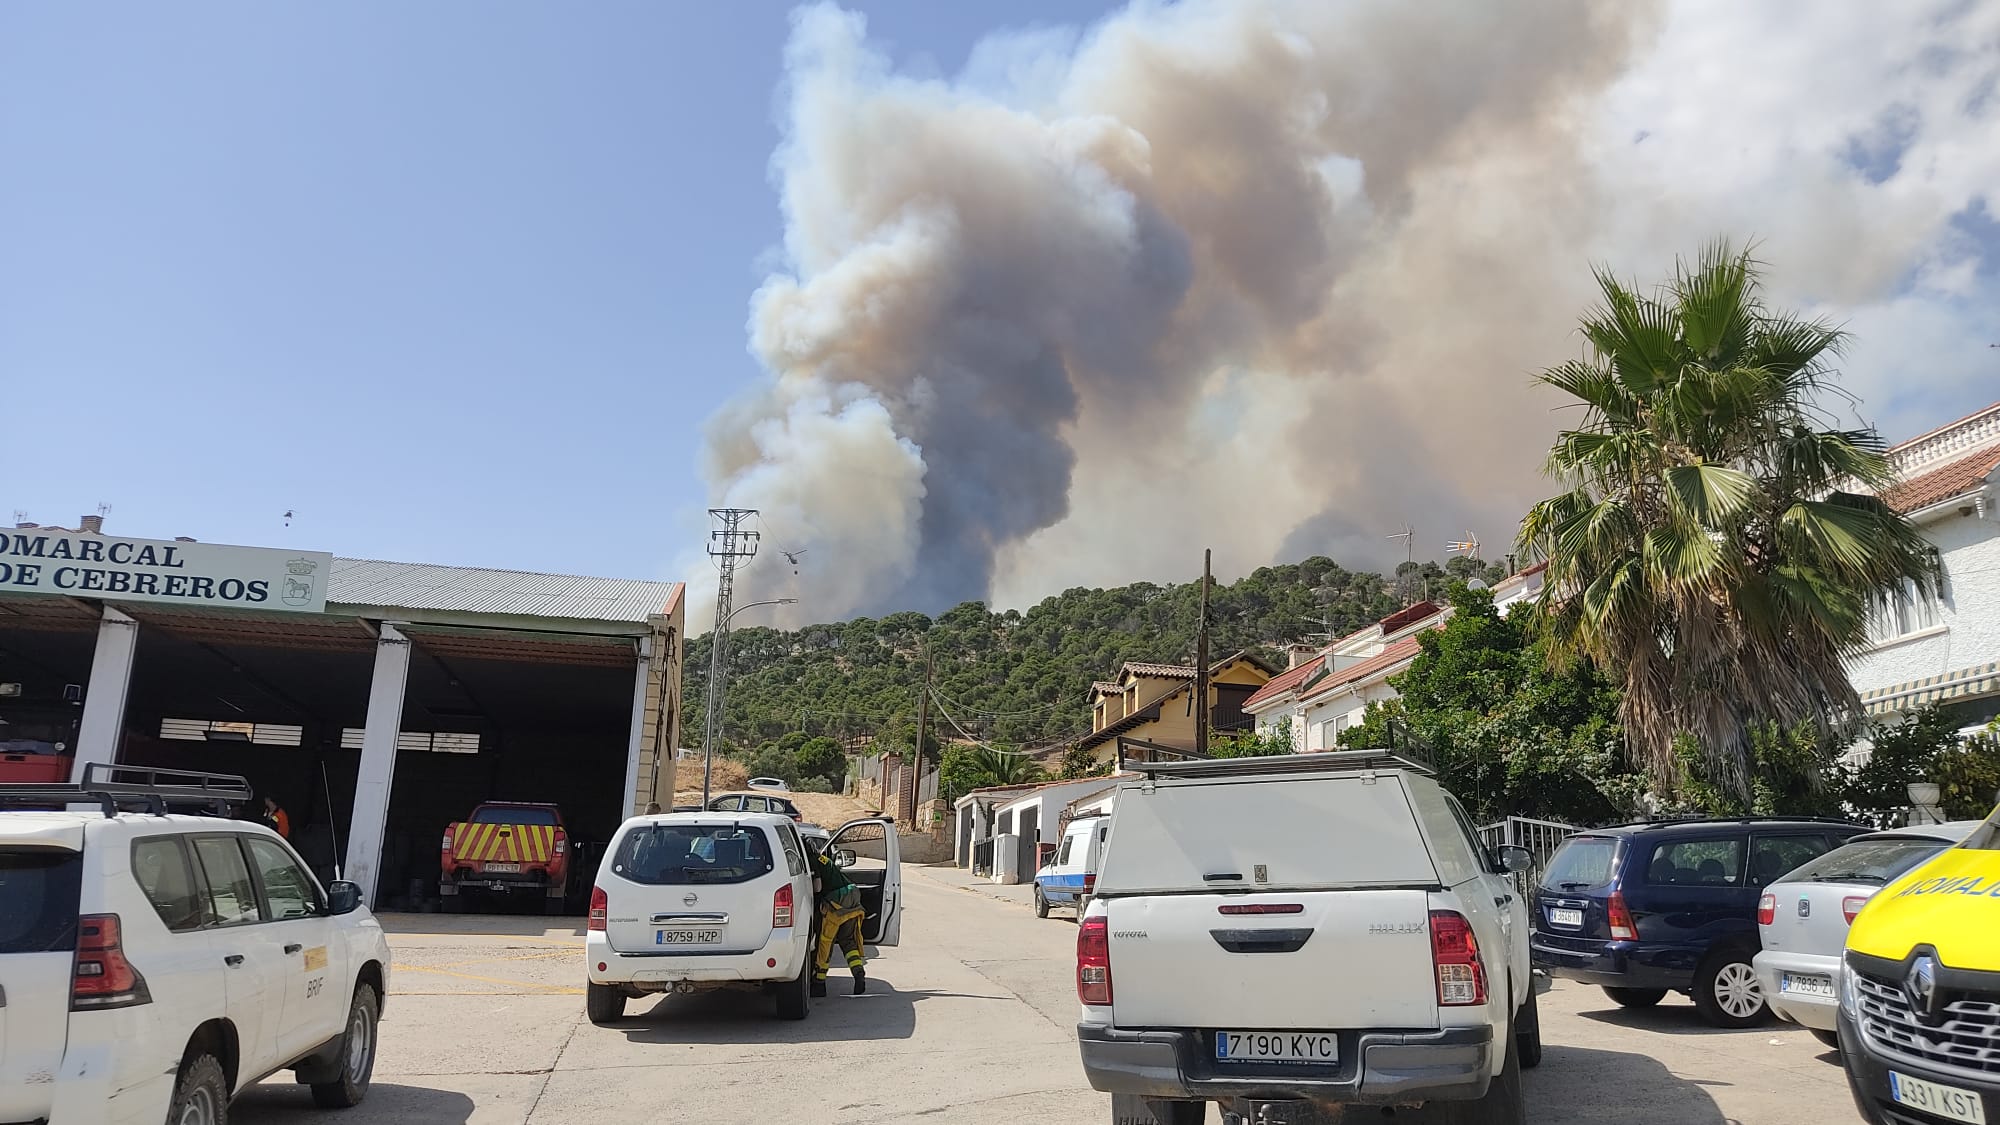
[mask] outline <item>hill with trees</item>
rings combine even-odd
[[[1073,588],[1027,609],[995,612],[982,603],[968,602],[934,618],[913,612],[784,630],[738,626],[727,649],[724,750],[745,757],[768,744],[830,738],[851,750],[879,741],[885,749],[908,749],[914,735],[926,648],[933,663],[934,738],[973,739],[1006,748],[1045,745],[1088,729],[1091,682],[1111,678],[1125,661],[1192,663],[1199,606],[1199,580],[1178,584],[1137,583],[1110,589]],[[1284,646],[1321,634],[1344,635],[1427,595],[1443,598],[1447,587],[1474,575],[1496,581],[1502,570],[1471,558],[1403,565],[1395,576],[1352,570],[1316,556],[1295,564],[1261,568],[1238,581],[1211,588],[1211,653],[1218,657],[1246,648],[1282,664]],[[691,639],[684,659],[688,745],[699,745],[710,658],[710,636]]]

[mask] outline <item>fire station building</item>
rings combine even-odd
[[[680,727],[683,585],[343,558],[320,552],[106,537],[98,516],[74,530],[25,524],[0,532],[0,766],[13,778],[68,779],[94,761],[240,774],[287,811],[293,843],[325,879],[338,870],[386,908],[424,909],[436,895],[442,830],[484,800],[555,803],[585,856],[625,818],[654,801],[671,805]]]

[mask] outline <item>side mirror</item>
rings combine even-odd
[[[328,913],[333,916],[350,914],[360,907],[362,899],[361,888],[355,883],[348,881],[335,881],[328,887]]]
[[[1535,864],[1533,854],[1526,848],[1514,845],[1502,845],[1495,849],[1495,858],[1498,867],[1503,873],[1518,874],[1531,870]]]
[[[854,852],[843,850],[836,850],[835,855],[836,865],[843,869],[852,867],[858,862],[858,858]]]

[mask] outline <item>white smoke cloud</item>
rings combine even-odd
[[[1497,545],[1546,486],[1535,470],[1558,419],[1530,373],[1572,355],[1594,261],[1649,281],[1715,234],[1760,238],[1777,300],[1846,321],[1861,339],[1848,364],[1868,417],[1905,434],[1993,396],[2000,234],[1984,195],[2000,170],[2000,5],[1826,3],[1804,20],[1791,5],[1697,1],[1607,5],[1571,0],[1413,5],[1380,0],[1192,0],[1171,7],[1141,2],[1091,28],[996,33],[950,81],[900,75],[857,16],[826,5],[799,11],[788,48],[784,142],[772,165],[786,217],[785,266],[754,298],[750,340],[770,379],[710,424],[710,494],[761,511],[772,534],[809,549],[790,621],[908,608],[936,611],[967,597],[1020,605],[1070,585],[1186,577],[1211,543],[1226,574],[1315,551],[1375,566],[1401,553],[1382,536],[1410,521],[1427,556],[1468,530]]]

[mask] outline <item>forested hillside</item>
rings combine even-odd
[[[971,737],[1008,747],[1039,743],[1088,728],[1089,684],[1112,677],[1126,660],[1192,664],[1200,583],[1173,585],[1141,583],[1110,589],[1074,588],[1024,611],[991,612],[982,603],[966,603],[933,619],[914,612],[785,630],[737,626],[729,646],[724,738],[727,744],[748,749],[792,731],[834,736],[852,748],[871,738],[907,747],[914,729],[926,644],[934,664],[936,738]],[[1319,634],[1343,635],[1427,594],[1440,595],[1451,577],[1501,576],[1475,559],[1455,558],[1448,567],[1405,564],[1397,578],[1350,570],[1317,556],[1300,563],[1262,568],[1211,593],[1211,653],[1218,658],[1241,648],[1255,649],[1282,665],[1284,644]],[[686,744],[699,746],[710,656],[709,637],[693,638],[685,653]]]

